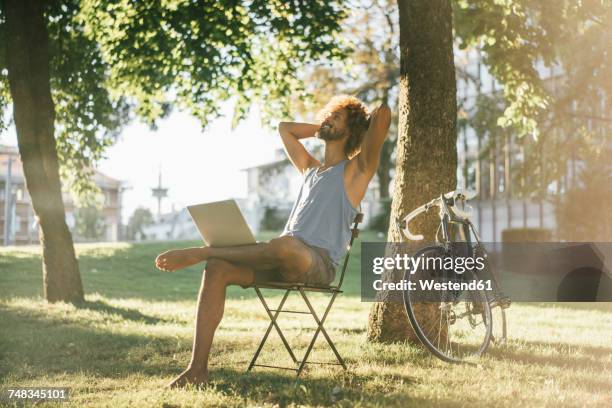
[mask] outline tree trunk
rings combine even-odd
[[[43,251],[44,296],[50,302],[60,301],[77,302],[83,300],[83,290],[77,261],[70,232],[65,221],[65,212],[62,199],[58,160],[54,135],[54,104],[51,97],[48,46],[48,37],[43,12],[43,2],[39,0],[5,0],[3,13],[6,19],[6,43],[8,75],[19,147],[27,186],[40,227],[40,240]]]
[[[398,0],[400,33],[400,78],[399,125],[395,180],[391,220],[404,216],[410,211],[442,193],[456,189],[457,154],[456,147],[456,120],[457,114],[455,73],[453,57],[452,12],[449,0]],[[368,328],[368,339],[376,341],[389,342],[415,338],[406,316],[403,304],[395,302],[374,303],[370,313]],[[420,216],[411,223],[411,229],[425,235],[425,242],[432,242],[439,221],[436,214],[426,217]],[[387,241],[400,243],[401,237],[395,223],[391,221]],[[430,307],[424,307],[419,313],[437,313]]]

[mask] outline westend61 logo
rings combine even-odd
[[[397,254],[393,257],[375,257],[373,260],[373,266],[372,271],[376,274],[381,274],[386,270],[398,270],[409,271],[412,275],[418,270],[428,270],[426,271],[439,270],[452,271],[458,274],[462,274],[467,270],[483,270],[485,266],[483,257],[426,257],[422,254],[417,257],[413,257],[406,254]]]
[[[467,271],[482,271],[485,267],[485,261],[483,257],[437,256],[426,256],[422,254],[416,257],[405,254],[395,254],[395,256],[373,257],[372,262],[372,272],[377,275],[390,270],[408,272],[412,275],[418,271],[427,272],[430,279],[419,278],[416,282],[403,279],[398,282],[392,282],[375,279],[372,283],[372,288],[376,291],[390,291],[419,290],[424,291],[473,290],[492,290],[492,285],[490,280],[485,281],[472,279],[468,281],[459,281],[453,277],[460,278]]]

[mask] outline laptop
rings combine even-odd
[[[256,240],[236,202],[233,198],[228,200],[220,201],[188,206],[186,207],[206,245],[214,247],[233,246],[255,244]]]

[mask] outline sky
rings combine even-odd
[[[187,205],[231,198],[245,197],[247,185],[246,173],[240,169],[274,160],[276,150],[282,148],[280,137],[273,129],[262,128],[259,117],[259,110],[254,106],[249,117],[232,131],[231,127],[232,103],[227,101],[222,108],[223,116],[211,122],[204,133],[198,121],[186,113],[174,112],[166,119],[160,122],[157,130],[153,131],[143,124],[135,122],[123,129],[115,145],[107,150],[106,158],[97,168],[104,174],[123,181],[128,189],[124,192],[122,217],[125,224],[136,207],[146,207],[157,214],[157,201],[152,197],[151,188],[157,186],[160,166],[162,170],[162,184],[169,189],[168,196],[162,203],[162,212],[167,212],[174,208],[179,209]],[[17,145],[15,131],[13,127],[0,136],[0,144]]]

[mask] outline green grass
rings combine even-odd
[[[345,285],[346,293],[340,297],[328,319],[326,327],[349,366],[347,373],[336,367],[311,366],[298,382],[290,372],[259,369],[245,374],[246,367],[268,322],[264,311],[252,290],[230,288],[223,322],[218,330],[211,358],[211,384],[203,390],[167,390],[163,386],[184,368],[190,357],[195,301],[201,277],[201,266],[170,274],[159,272],[152,266],[155,255],[165,249],[195,244],[183,243],[76,245],[87,300],[83,305],[47,304],[42,298],[39,248],[9,248],[0,250],[0,389],[19,386],[66,386],[71,388],[71,403],[57,406],[156,406],[163,407],[186,406],[444,406],[460,405],[495,406],[612,406],[612,308],[610,304],[515,304],[508,312],[510,338],[506,345],[496,345],[475,365],[448,365],[432,357],[420,348],[406,344],[381,345],[366,342],[365,333],[370,304],[360,302],[359,291],[359,242],[355,246]],[[305,316],[302,320],[286,314],[279,321],[299,352],[304,352],[314,323]],[[263,361],[289,365],[289,359],[277,337],[262,352]],[[333,358],[321,337],[315,349],[313,359],[320,361]],[[290,302],[291,308],[304,308],[296,295]],[[362,240],[376,241],[374,233],[363,233]],[[324,305],[322,297],[315,297],[315,306],[320,310]]]

